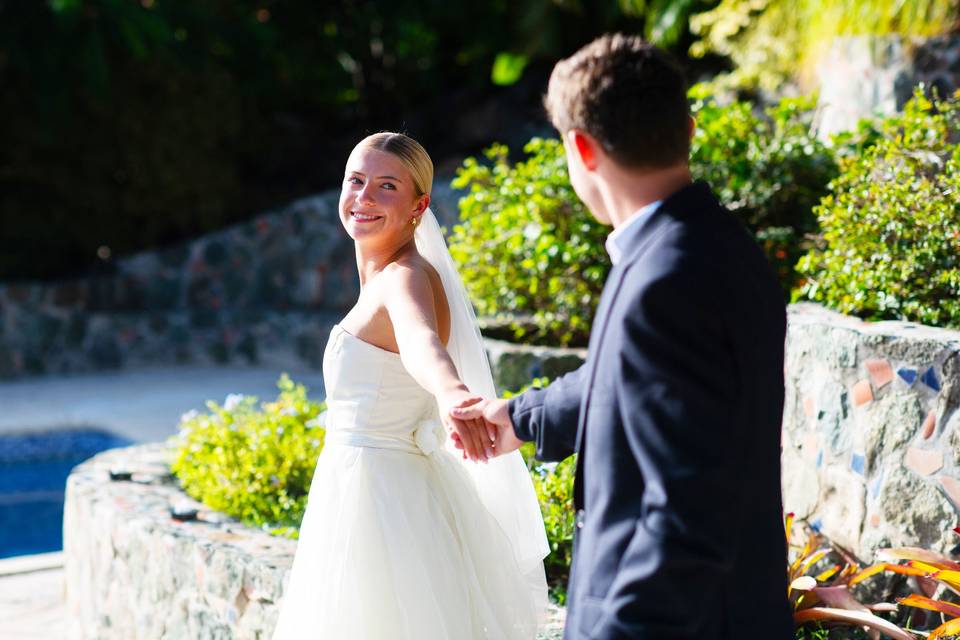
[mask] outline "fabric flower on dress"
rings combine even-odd
[[[446,438],[446,433],[438,417],[422,421],[413,434],[416,445],[425,455],[429,456],[440,447]]]

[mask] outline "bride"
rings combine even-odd
[[[325,444],[316,468],[274,639],[363,640],[532,640],[547,601],[542,560],[549,550],[530,476],[517,452],[494,458],[484,424],[452,421],[449,409],[495,393],[475,318],[429,205],[433,164],[422,145],[401,133],[377,133],[362,140],[348,157],[339,205],[340,220],[355,243],[361,290],[357,303],[331,332],[322,364],[328,401]],[[452,445],[458,439],[463,453]]]

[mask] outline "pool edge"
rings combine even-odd
[[[62,551],[56,551],[43,553],[19,556],[8,558],[0,559],[0,578],[15,575],[63,568],[64,563]]]

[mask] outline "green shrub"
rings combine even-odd
[[[695,177],[708,181],[726,207],[740,219],[755,236],[777,273],[786,297],[799,281],[793,266],[808,247],[806,237],[816,230],[816,218],[812,210],[826,193],[828,184],[838,174],[838,167],[831,151],[810,132],[817,99],[812,96],[784,99],[759,113],[752,103],[738,101],[723,106],[707,95],[704,87],[696,86],[691,90],[692,112],[697,121],[697,129],[691,145],[691,170]]]
[[[800,260],[797,270],[807,278],[794,297],[823,303],[839,311],[871,319],[902,319],[942,326],[960,326],[960,144],[960,93],[947,100],[928,101],[919,89],[900,115],[890,117],[881,124],[879,138],[860,152],[841,159],[842,173],[831,185],[830,193],[816,210],[822,230],[822,242]]]
[[[573,504],[573,488],[576,465],[576,455],[572,456],[558,463],[546,463],[537,461],[534,456],[535,443],[526,443],[520,450],[527,464],[540,505],[551,553],[543,560],[551,595],[560,604],[566,603],[566,589],[572,557],[575,522],[575,512]],[[532,387],[545,387],[550,383],[548,378],[536,378],[529,385],[514,393],[506,392],[503,397],[512,397]]]
[[[179,435],[174,437],[176,452],[172,468],[188,494],[212,508],[251,524],[295,537],[306,506],[306,500],[316,463],[324,442],[324,431],[319,422],[319,416],[325,405],[308,399],[304,385],[294,384],[285,373],[278,382],[279,394],[275,401],[262,403],[258,409],[256,396],[230,395],[222,405],[208,401],[209,413],[190,412],[181,418]]]
[[[461,223],[452,228],[450,251],[459,265],[467,289],[481,315],[510,319],[515,337],[525,341],[585,345],[610,261],[602,245],[610,229],[596,222],[576,196],[569,182],[563,148],[559,140],[535,138],[523,148],[529,157],[511,166],[506,146],[496,144],[484,153],[490,164],[483,164],[472,158],[466,160],[452,186],[469,190],[460,203]],[[798,281],[793,266],[806,249],[806,237],[817,229],[813,210],[838,170],[832,153],[811,134],[815,97],[785,99],[760,113],[747,101],[723,105],[708,97],[701,86],[691,89],[692,110],[699,124],[691,148],[691,169],[695,177],[708,180],[722,202],[754,233],[780,277],[786,297]]]
[[[522,319],[514,323],[516,337],[534,342],[543,340],[564,344],[585,344],[599,295],[609,268],[609,260],[602,246],[609,229],[596,222],[577,197],[569,182],[563,148],[559,140],[534,138],[523,149],[530,157],[513,165],[509,162],[507,146],[496,144],[484,152],[490,166],[471,158],[465,161],[453,183],[454,188],[469,188],[468,194],[460,200],[461,223],[454,226],[450,240],[450,250],[464,277],[464,283],[480,314],[486,316],[502,314]]]
[[[540,505],[551,553],[544,559],[544,566],[551,594],[558,603],[562,604],[566,603],[566,589],[573,552],[573,539],[575,528],[575,512],[573,504],[573,488],[576,466],[576,456],[574,455],[558,463],[544,463],[534,461],[530,468],[534,486]],[[528,444],[525,455],[533,457]]]

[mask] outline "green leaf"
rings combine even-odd
[[[515,84],[521,77],[528,62],[528,57],[525,55],[502,52],[497,54],[491,70],[491,80],[494,84],[503,86]]]
[[[675,45],[686,30],[688,18],[698,0],[655,0],[650,6],[646,29],[647,37],[651,42],[663,47]]]

